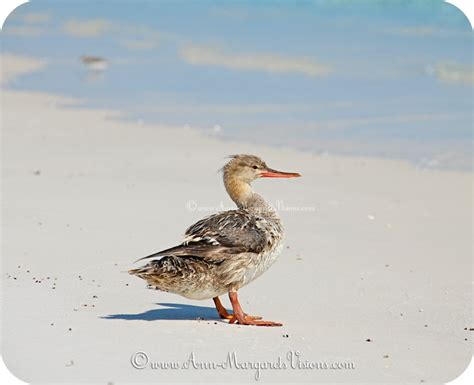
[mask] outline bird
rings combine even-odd
[[[79,59],[84,65],[88,70],[95,72],[100,72],[104,71],[108,69],[109,63],[107,59],[98,56],[82,55]]]
[[[278,171],[268,167],[262,159],[255,155],[240,154],[232,156],[222,169],[224,186],[228,194],[236,205],[236,209],[216,213],[198,221],[187,229],[182,244],[152,254],[135,261],[152,260],[143,266],[128,271],[133,275],[145,280],[151,288],[180,295],[188,299],[199,300],[213,299],[218,315],[232,324],[264,326],[282,326],[282,323],[264,320],[260,317],[249,315],[243,311],[238,298],[238,290],[253,281],[266,271],[277,259],[282,249],[284,230],[277,211],[252,189],[251,183],[258,178],[288,178],[301,177],[299,173]],[[228,293],[233,312],[229,313],[222,304],[218,296]]]

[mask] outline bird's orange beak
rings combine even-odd
[[[299,173],[287,172],[278,171],[273,169],[267,168],[266,170],[261,173],[260,172],[260,177],[275,178],[289,178],[298,177],[302,176]]]

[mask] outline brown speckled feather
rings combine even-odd
[[[261,253],[268,243],[268,235],[265,231],[264,220],[262,217],[252,215],[245,210],[230,210],[232,211],[223,212],[212,215],[197,222],[186,230],[185,234],[185,238],[182,244],[175,247],[158,252],[141,259],[148,259],[163,256],[192,256],[203,260],[210,263],[218,263],[225,259],[244,252]]]
[[[129,272],[147,281],[151,286],[164,291],[168,291],[194,299],[202,299],[213,298],[231,290],[236,290],[254,280],[270,267],[279,255],[282,246],[283,228],[275,210],[250,188],[250,182],[263,172],[271,173],[265,163],[255,156],[240,155],[234,157],[224,168],[224,183],[230,196],[237,205],[238,209],[214,214],[197,222],[186,230],[183,242],[179,245],[153,254],[140,259],[152,259],[152,261],[139,268],[130,270]]]

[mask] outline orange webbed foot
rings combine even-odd
[[[282,323],[274,322],[273,321],[261,320],[261,316],[257,319],[251,316],[246,316],[240,317],[232,315],[233,316],[229,319],[229,323],[232,324],[236,323],[242,325],[266,326],[269,327],[277,327],[282,326]]]

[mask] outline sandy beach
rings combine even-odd
[[[190,129],[125,122],[119,112],[85,109],[79,101],[42,93],[10,90],[8,86],[18,65],[4,59],[2,99],[3,272],[2,357],[9,369],[19,378],[29,382],[92,382],[97,383],[166,382],[255,382],[257,376],[261,382],[350,382],[441,383],[454,379],[467,367],[472,355],[472,190],[472,173],[418,169],[404,161],[314,155],[289,149],[223,141]],[[186,227],[217,210],[234,207],[224,190],[218,169],[225,163],[227,154],[247,153],[261,156],[271,167],[302,173],[298,180],[260,180],[253,187],[279,209],[286,231],[285,252],[270,270],[239,293],[244,310],[284,324],[281,328],[264,328],[230,325],[219,319],[211,301],[194,301],[146,288],[145,282],[126,273],[137,258],[179,243]],[[243,368],[206,368],[206,363],[224,363],[230,353]],[[310,368],[315,364],[342,364],[342,369]],[[279,365],[286,367],[256,370],[255,363]],[[186,365],[192,355],[199,369]],[[299,355],[299,364],[287,359]]]

